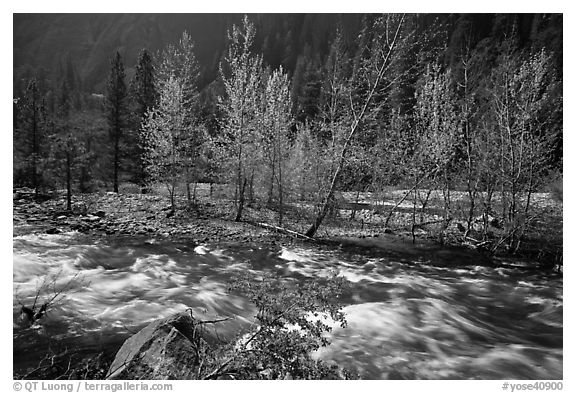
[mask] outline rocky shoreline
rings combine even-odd
[[[64,197],[35,196],[31,190],[20,189],[13,192],[13,236],[32,234],[56,234],[74,231],[83,234],[97,237],[136,236],[152,238],[184,238],[190,242],[198,244],[229,242],[255,242],[273,245],[281,241],[290,242],[296,240],[276,232],[246,223],[239,223],[223,218],[221,212],[208,210],[217,210],[215,205],[207,204],[202,206],[202,211],[177,210],[175,215],[171,215],[165,198],[153,195],[103,193],[99,194],[87,194],[76,196],[72,211],[64,210],[65,202]]]
[[[247,243],[257,247],[277,248],[281,245],[299,244],[303,243],[329,249],[340,248],[353,253],[377,257],[388,257],[393,250],[395,243],[414,243],[409,231],[392,232],[383,228],[380,232],[373,229],[359,230],[355,228],[330,228],[333,234],[310,241],[289,233],[275,230],[273,226],[266,227],[255,225],[256,221],[266,223],[265,217],[276,213],[267,209],[252,209],[254,218],[247,214],[244,222],[233,222],[233,202],[225,199],[204,200],[197,205],[189,206],[184,198],[178,200],[179,209],[172,213],[167,198],[159,195],[104,192],[75,195],[72,211],[66,211],[65,194],[47,195],[35,195],[31,189],[15,189],[13,193],[13,236],[31,234],[53,234],[75,232],[92,237],[114,238],[131,237],[151,239],[183,241],[197,245]],[[543,250],[537,242],[523,255],[513,256],[502,253],[491,256],[480,250],[474,250],[457,241],[440,244],[421,229],[417,234],[416,248],[432,249],[438,251],[439,258],[431,258],[431,264],[458,266],[470,264],[493,265],[514,265],[519,267],[552,269],[562,272],[561,254],[558,263],[558,251]],[[445,261],[443,249],[461,255],[456,262]]]

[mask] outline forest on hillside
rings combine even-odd
[[[141,42],[138,48],[108,41],[91,52],[89,43],[70,42],[70,48],[58,48],[42,67],[25,52],[36,45],[39,31],[25,31],[24,21],[35,16],[15,16],[14,120],[13,187],[29,187],[40,193],[60,189],[67,190],[67,208],[72,210],[74,194],[106,190],[118,193],[123,183],[135,184],[143,194],[159,184],[165,187],[174,213],[181,189],[189,204],[195,203],[195,183],[229,184],[234,201],[234,220],[241,222],[245,205],[258,201],[277,212],[277,225],[282,228],[287,207],[303,200],[313,206],[305,236],[313,238],[325,218],[341,202],[340,192],[383,194],[392,188],[407,190],[397,203],[407,200],[424,209],[434,189],[442,195],[437,220],[447,227],[457,215],[453,192],[463,192],[468,204],[463,216],[463,236],[486,242],[493,221],[506,230],[492,244],[518,250],[524,231],[532,224],[533,193],[544,191],[562,177],[562,15],[530,14],[395,15],[389,15],[220,15],[215,34],[202,38],[183,30],[173,42]],[[141,17],[115,16],[120,37],[135,37],[139,27],[155,37],[154,28],[143,29]],[[483,230],[475,229],[474,221],[483,216]],[[89,30],[85,21],[79,20],[78,31]],[[47,37],[59,37],[52,31],[45,31]],[[35,47],[39,57],[48,55]]]

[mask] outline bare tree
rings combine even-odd
[[[551,96],[549,93],[554,84],[550,74],[550,59],[548,54],[543,51],[534,54],[522,61],[521,55],[513,51],[509,43],[505,41],[498,65],[492,72],[490,90],[491,106],[489,114],[491,127],[487,130],[493,132],[499,143],[499,156],[492,159],[490,163],[497,163],[498,167],[486,168],[498,172],[501,197],[501,215],[505,228],[503,236],[496,246],[506,242],[512,252],[517,250],[524,230],[531,220],[530,211],[533,193],[544,179],[552,150],[551,145],[552,135],[547,132],[546,125],[547,114],[543,112]]]
[[[334,202],[334,194],[339,184],[341,172],[355,136],[362,129],[362,125],[380,103],[376,103],[374,99],[379,92],[394,83],[393,77],[387,78],[386,77],[396,59],[399,46],[406,35],[404,28],[405,15],[384,15],[376,20],[374,26],[375,30],[373,39],[371,43],[371,50],[369,58],[365,60],[361,69],[361,74],[358,78],[365,88],[361,94],[355,95],[353,89],[349,90],[349,113],[347,121],[347,132],[343,135],[334,159],[329,183],[319,210],[313,222],[305,234],[310,237],[314,236]]]
[[[62,282],[61,277],[62,271],[59,271],[54,274],[44,276],[42,279],[37,281],[35,291],[34,298],[31,304],[25,305],[19,295],[19,288],[17,287],[15,293],[15,297],[21,307],[21,314],[28,324],[32,325],[44,317],[49,310],[64,300],[67,294],[71,293],[90,284],[82,277],[80,273],[77,273],[70,278]]]

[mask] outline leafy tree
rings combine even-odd
[[[143,141],[142,148],[144,152],[146,170],[152,181],[162,182],[166,185],[170,198],[172,215],[175,211],[175,195],[177,184],[182,177],[186,159],[185,145],[181,142],[187,140],[191,130],[186,120],[187,111],[183,85],[180,79],[173,77],[161,86],[159,102],[157,107],[148,112],[142,129]]]
[[[190,182],[198,180],[199,157],[202,143],[204,143],[202,128],[199,123],[200,115],[199,95],[197,86],[199,78],[199,66],[194,53],[194,43],[190,35],[185,31],[176,45],[170,44],[161,52],[161,60],[158,72],[158,84],[161,86],[169,81],[173,76],[181,81],[183,90],[183,98],[185,102],[184,108],[186,109],[185,117],[185,121],[190,129],[197,130],[187,134],[187,139],[182,141],[184,154],[183,169],[186,175],[181,178],[185,181],[188,201],[191,202]]]
[[[257,123],[256,113],[258,112],[258,98],[261,93],[262,59],[251,54],[251,49],[255,34],[254,25],[245,16],[242,29],[234,25],[229,34],[229,47],[225,60],[225,64],[221,64],[220,71],[225,87],[226,97],[221,104],[223,115],[223,136],[221,144],[229,158],[228,164],[234,168],[235,198],[236,210],[235,221],[240,221],[242,216],[245,201],[247,185],[254,176],[255,166],[251,159],[254,155],[255,128]]]
[[[274,185],[277,186],[277,200],[279,204],[279,225],[282,225],[283,215],[283,205],[285,192],[286,176],[286,160],[289,148],[289,132],[292,121],[290,113],[291,98],[290,97],[290,89],[288,77],[284,72],[282,68],[272,72],[267,79],[262,100],[263,100],[264,108],[262,125],[259,131],[263,153],[269,176],[268,203],[272,204],[274,197]]]
[[[196,101],[198,93],[197,86],[199,75],[199,65],[195,56],[194,49],[194,43],[190,35],[185,31],[176,45],[170,44],[160,53],[160,64],[158,70],[158,84],[161,85],[168,82],[171,77],[176,77],[182,81],[185,99],[192,103]]]
[[[499,174],[498,183],[500,187],[502,208],[501,216],[506,228],[505,235],[498,241],[497,245],[504,243],[508,244],[510,250],[514,251],[518,249],[524,230],[534,218],[530,213],[533,192],[540,187],[545,180],[552,158],[554,134],[547,133],[549,114],[546,110],[551,96],[550,92],[555,88],[555,82],[551,67],[550,56],[544,51],[536,52],[524,60],[518,52],[513,51],[509,43],[505,42],[498,60],[498,66],[492,70],[489,92],[491,101],[488,132],[496,133],[492,139],[499,141],[497,151],[490,149],[490,153],[497,153],[497,157],[493,157],[487,161],[498,166],[487,166],[484,170]]]
[[[373,101],[380,90],[391,83],[386,77],[392,66],[397,59],[397,49],[400,44],[410,33],[405,31],[404,26],[405,15],[384,15],[374,22],[375,34],[371,46],[370,57],[363,62],[357,81],[367,85],[368,89],[362,94],[358,96],[351,95],[349,115],[347,120],[342,120],[341,124],[346,124],[346,131],[340,134],[338,149],[335,153],[329,183],[314,221],[306,232],[306,236],[313,237],[323,221],[326,215],[333,205],[335,192],[341,181],[340,176],[354,139],[362,128],[362,124],[370,115],[374,114],[374,110],[379,105]]]
[[[324,143],[314,136],[310,126],[306,124],[300,124],[297,129],[295,139],[291,146],[288,162],[288,166],[290,175],[290,189],[295,198],[303,200],[310,200],[316,202],[321,199],[326,186],[326,179],[328,178],[327,169],[328,165],[326,163],[330,156],[326,151]]]
[[[118,193],[121,155],[121,144],[126,127],[127,115],[127,91],[125,83],[125,73],[120,53],[116,52],[115,56],[111,59],[111,66],[109,74],[106,95],[106,108],[107,118],[113,149],[113,191]]]
[[[428,200],[431,189],[441,187],[444,199],[445,226],[451,221],[451,205],[450,192],[453,187],[452,181],[453,167],[456,157],[458,144],[461,139],[461,125],[460,116],[456,109],[456,99],[452,86],[452,77],[449,71],[442,72],[440,65],[436,62],[427,67],[416,93],[415,118],[414,124],[417,131],[417,144],[412,162],[415,176],[414,201],[418,192],[418,185],[425,179],[430,180],[426,198],[421,205],[423,210]],[[415,224],[413,215],[413,229]]]

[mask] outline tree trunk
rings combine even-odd
[[[114,163],[113,184],[113,192],[118,193],[119,191],[118,179],[119,173],[119,131],[118,126],[115,133],[114,158]]]
[[[254,202],[254,169],[252,169],[249,186],[249,206],[253,204]]]
[[[141,194],[146,194],[148,193],[147,180],[146,168],[144,159],[142,157],[142,152],[139,160],[140,164],[140,178]]]
[[[175,214],[175,200],[174,196],[175,192],[175,188],[173,185],[172,187],[169,191],[171,204],[171,213],[172,215]]]
[[[67,192],[67,210],[70,211],[72,210],[72,205],[71,200],[72,196],[71,181],[71,159],[70,154],[67,150],[66,155],[66,170]]]
[[[395,205],[389,212],[385,221],[384,227],[387,228],[389,227],[389,222],[391,219],[394,212],[398,207],[399,205],[403,203],[410,194],[417,188],[421,181],[422,181],[427,177],[425,176],[424,176],[419,179],[409,191],[405,193],[405,194]]]
[[[189,165],[187,164],[185,164],[185,179],[186,189],[187,201],[189,205],[190,205],[192,201],[192,197],[190,187],[190,172]]]
[[[39,193],[38,188],[37,164],[38,149],[37,136],[37,122],[36,103],[34,100],[33,105],[33,117],[32,121],[33,137],[32,165],[33,166],[32,171],[32,182],[34,190],[36,195]]]
[[[282,174],[281,161],[278,169],[279,179],[278,183],[279,195],[279,226],[282,226],[283,222],[283,191],[282,178]]]
[[[271,169],[270,185],[268,195],[268,200],[267,202],[268,206],[271,206],[273,202],[273,187],[275,179],[275,164],[273,161]]]
[[[243,210],[245,199],[245,191],[247,184],[247,179],[248,178],[244,177],[239,191],[237,213],[236,212],[235,222],[240,222]]]
[[[352,208],[352,211],[350,217],[350,221],[352,221],[355,219],[355,215],[357,211],[358,202],[359,202],[360,189],[358,189],[357,192],[354,205]]]
[[[467,187],[469,202],[469,208],[467,220],[467,225],[466,230],[464,234],[464,238],[466,238],[469,234],[472,228],[472,223],[475,211],[475,204],[476,192],[472,191],[470,179],[468,181]]]

